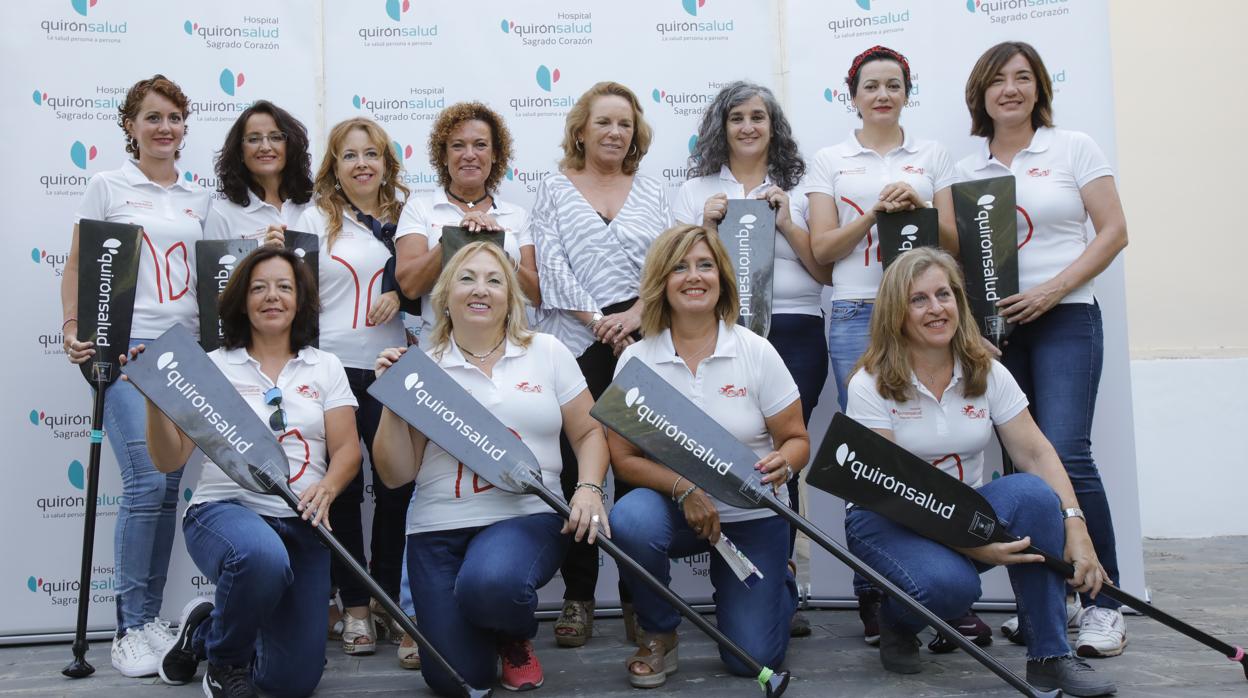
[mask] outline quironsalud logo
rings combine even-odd
[[[991,23],[1005,24],[1028,20],[1039,20],[1071,14],[1071,10],[1067,5],[1070,0],[966,0],[966,8],[968,12],[988,17]]]
[[[220,73],[218,82],[220,87],[225,94],[233,97],[236,93],[237,89],[242,87],[245,81],[245,76],[241,71],[237,73],[228,68],[224,68]]]
[[[726,39],[735,29],[733,18],[721,19],[708,19],[700,17],[707,4],[707,0],[680,0],[680,4],[687,16],[695,19],[682,18],[656,22],[655,29],[663,41],[707,40]]]
[[[95,145],[88,146],[79,141],[74,141],[70,148],[70,160],[79,170],[86,170],[88,162],[93,160],[97,157],[98,151]]]
[[[385,0],[385,10],[388,17],[396,22],[401,21],[402,15],[410,11],[411,7],[410,0]]]
[[[404,145],[397,141],[393,141],[392,144],[397,158],[401,161],[403,161],[411,158],[414,152],[413,146],[410,144]]]
[[[76,13],[82,16],[88,16],[89,9],[95,7],[99,0],[71,0],[71,5]]]
[[[543,64],[539,66],[536,72],[536,80],[539,87],[546,92],[552,91],[553,85],[559,81],[561,76],[560,70],[557,68],[552,69]]]
[[[683,9],[691,16],[697,16],[699,9],[705,6],[707,0],[681,0]]]

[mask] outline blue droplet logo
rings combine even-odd
[[[39,584],[37,578],[34,576],[29,576],[27,582],[27,586],[30,592],[35,592],[38,590]]]
[[[85,486],[85,475],[82,463],[77,460],[73,460],[68,466],[67,475],[69,483],[75,488],[79,490],[83,490]]]

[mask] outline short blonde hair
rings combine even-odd
[[[381,152],[383,160],[382,184],[378,193],[378,220],[396,224],[410,190],[399,178],[402,167],[388,134],[378,123],[364,117],[355,117],[340,122],[333,127],[329,135],[326,149],[314,181],[314,192],[318,207],[326,216],[327,243],[326,249],[331,250],[342,229],[342,220],[345,209],[349,206],[346,194],[336,187],[338,183],[336,169],[343,145],[350,132],[357,129],[365,133],[371,145]]]
[[[737,285],[729,255],[717,235],[700,226],[690,225],[679,225],[666,231],[655,240],[648,251],[641,277],[639,297],[644,304],[641,321],[641,332],[647,337],[656,335],[671,327],[671,308],[666,295],[667,279],[678,264],[698,242],[706,242],[717,267],[720,289],[715,312],[725,323],[730,325],[736,322],[739,309],[739,298]]]
[[[581,132],[588,123],[593,103],[597,98],[612,95],[624,98],[632,108],[634,120],[634,130],[631,143],[622,164],[623,174],[631,175],[637,172],[641,159],[646,155],[653,139],[653,131],[644,118],[642,106],[634,93],[628,87],[616,82],[604,81],[595,84],[580,96],[566,117],[564,136],[561,146],[564,154],[559,164],[561,171],[582,170],[585,166],[585,157],[583,146],[578,148],[578,140]]]
[[[502,248],[492,242],[479,241],[469,243],[459,250],[444,267],[428,298],[432,304],[436,320],[430,336],[430,346],[435,356],[441,357],[450,344],[453,322],[447,310],[450,290],[455,278],[468,259],[480,252],[489,253],[500,266],[505,280],[508,310],[504,325],[507,339],[520,346],[528,346],[534,333],[528,328],[524,297],[519,285],[518,277]]]

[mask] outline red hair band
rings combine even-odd
[[[910,78],[910,70],[907,59],[897,51],[878,44],[864,51],[853,59],[846,80],[846,84],[852,86],[863,63],[869,59],[893,59],[902,67],[904,80],[909,84]]]

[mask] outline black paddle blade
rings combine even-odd
[[[162,412],[166,415],[229,477],[242,488],[262,494],[274,494],[272,483],[285,483],[288,477],[287,459],[273,432],[260,419],[228,380],[207,356],[188,330],[180,324],[176,324],[147,346],[144,354],[124,367],[122,373]]]
[[[96,353],[80,366],[87,383],[109,385],[118,377],[117,357],[128,350],[139,265],[141,227],[133,225],[82,218],[78,226],[78,318],[76,334],[78,341],[94,341]]]
[[[1014,176],[998,177],[957,183],[951,187],[959,242],[959,256],[964,270],[967,296],[982,334],[999,347],[1015,327],[1000,316],[996,302],[1019,292],[1018,269],[1018,252],[1019,240]]]
[[[498,488],[511,493],[528,493],[534,481],[541,483],[536,457],[517,435],[481,404],[420,349],[413,347],[367,389],[369,393],[398,416],[448,452],[476,474]]]
[[[907,211],[902,211],[891,213],[881,213],[877,215],[877,230],[879,237],[879,249],[882,254],[882,263],[885,269],[902,253],[922,247],[939,247],[939,225],[937,208],[920,208]]]
[[[724,503],[741,508],[771,507],[765,500],[771,499],[775,506],[783,506],[752,467],[758,460],[756,454],[638,359],[633,357],[622,369],[591,410],[591,415],[637,447],[649,458],[670,468]]]
[[[223,338],[223,330],[219,315],[219,297],[229,280],[236,265],[248,254],[259,246],[255,239],[232,239],[228,240],[200,240],[195,242],[197,283],[196,283],[200,325],[200,345],[207,353],[221,346]]]
[[[502,250],[505,246],[505,231],[480,231],[473,233],[460,226],[443,226],[438,244],[442,247],[442,263],[445,268],[458,251],[471,242],[489,242],[495,244]]]
[[[987,543],[1013,540],[1000,524],[992,507],[979,493],[842,413],[836,413],[805,478],[808,484],[875,512],[920,534],[952,547],[977,547]]]
[[[733,264],[733,276],[737,283],[739,300],[738,324],[744,326],[760,336],[766,337],[770,328],[773,299],[774,264],[776,240],[775,212],[768,201],[760,199],[729,199],[723,220],[718,227],[718,234]]]

